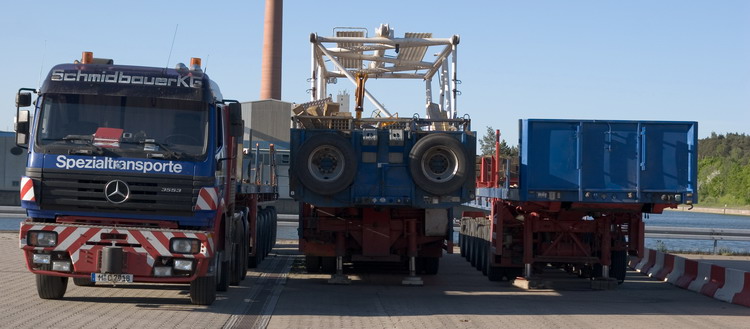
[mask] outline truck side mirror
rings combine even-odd
[[[18,92],[16,96],[16,107],[27,107],[31,105],[31,93],[27,92]]]
[[[240,103],[230,103],[229,106],[230,130],[231,135],[234,137],[242,137],[244,133],[244,122],[242,119],[242,109]]]
[[[24,147],[28,145],[29,133],[29,129],[30,113],[27,109],[22,111],[19,111],[15,121],[14,128],[16,135],[16,142],[17,146]],[[30,94],[29,97],[30,100]]]

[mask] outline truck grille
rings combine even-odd
[[[31,178],[37,179],[42,183],[38,201],[42,210],[57,210],[72,211],[170,215],[179,216],[191,216],[200,188],[213,183],[213,177],[195,177],[189,176],[128,174],[99,172],[94,173],[69,170],[44,169],[43,171],[29,169],[26,174]],[[117,179],[127,184],[129,195],[123,203],[115,203],[107,200],[105,193],[105,185]]]

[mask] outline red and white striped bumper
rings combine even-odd
[[[23,222],[20,229],[19,245],[24,251],[27,266],[33,273],[81,277],[100,272],[102,249],[108,246],[121,247],[123,251],[123,273],[133,274],[135,281],[146,282],[187,282],[198,276],[204,276],[209,268],[209,264],[215,249],[213,237],[209,232],[164,229],[118,228],[68,224],[51,224]],[[155,277],[153,268],[169,261],[171,259],[194,259],[193,272],[171,277]],[[71,260],[73,273],[54,272],[37,265],[32,262],[34,253],[51,253],[53,259]],[[171,238],[191,238],[198,239],[200,243],[200,251],[196,254],[183,254],[171,253],[169,244]],[[28,231],[53,231],[57,233],[57,245],[53,247],[41,247],[29,246],[27,242]]]

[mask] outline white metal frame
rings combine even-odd
[[[311,101],[327,98],[327,84],[334,78],[346,78],[356,86],[355,74],[359,73],[367,74],[368,79],[421,79],[425,81],[426,91],[426,107],[433,103],[432,90],[432,78],[438,73],[439,108],[449,120],[457,117],[456,98],[458,94],[457,86],[460,82],[457,78],[457,46],[460,40],[458,34],[448,38],[414,37],[394,38],[393,31],[388,25],[380,25],[376,37],[321,37],[314,33],[310,35],[311,47]],[[392,117],[391,113],[365,88],[365,96],[376,108],[377,117]],[[357,68],[347,68],[342,63],[342,59],[350,63],[352,59],[363,63]],[[422,55],[426,57],[434,54],[434,61],[427,61],[423,58],[416,60],[412,57]],[[432,35],[426,33],[407,33],[406,36],[419,36]],[[338,46],[345,43],[344,47]]]

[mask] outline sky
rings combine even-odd
[[[519,118],[699,121],[699,137],[734,132],[750,134],[750,1],[643,0],[623,1],[584,0],[490,1],[388,1],[320,1],[288,0],[284,2],[282,100],[297,103],[309,101],[310,52],[309,33],[330,36],[334,27],[366,27],[371,35],[380,24],[389,23],[399,37],[405,32],[432,32],[434,37],[447,38],[457,33],[461,39],[458,50],[459,114],[472,117],[472,128],[482,137],[489,126],[500,131],[510,145],[517,144]],[[116,64],[174,67],[177,62],[189,62],[190,57],[201,57],[208,75],[219,84],[225,98],[250,101],[259,99],[264,1],[75,1],[39,0],[31,5],[22,1],[4,1],[0,13],[0,62],[3,66],[0,91],[0,130],[13,130],[15,92],[22,87],[38,88],[52,66],[79,59],[82,51],[93,51],[96,57],[113,58]],[[368,86],[388,110],[408,117],[412,113],[424,114],[424,84],[418,81],[391,83],[387,80],[369,81]],[[353,94],[354,86],[340,78],[337,85],[328,87],[331,94],[343,89]],[[365,114],[375,108],[366,102]]]

